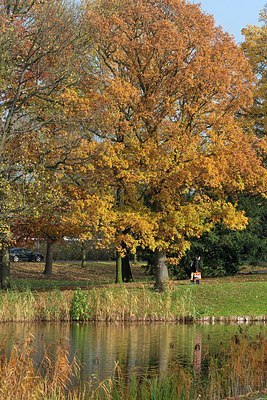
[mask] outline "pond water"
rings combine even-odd
[[[206,325],[177,324],[173,323],[163,324],[129,324],[125,325],[119,324],[84,324],[74,323],[72,324],[1,324],[0,329],[0,339],[4,344],[5,348],[10,350],[15,343],[20,344],[26,339],[32,338],[32,346],[35,350],[34,357],[37,364],[41,361],[45,347],[50,347],[53,352],[59,346],[64,346],[68,351],[71,358],[76,355],[82,364],[81,379],[86,381],[93,375],[98,376],[101,380],[112,375],[116,361],[118,362],[123,372],[127,374],[134,372],[141,375],[145,371],[153,370],[160,374],[164,374],[172,362],[177,361],[180,365],[198,372],[205,372],[210,356],[216,355],[222,343],[225,347],[232,336],[239,333],[240,329],[245,330],[250,336],[254,336],[261,332],[267,338],[267,324],[241,325],[226,325],[222,324]]]

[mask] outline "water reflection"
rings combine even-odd
[[[87,381],[93,374],[102,379],[109,377],[112,373],[117,361],[126,375],[134,371],[141,374],[145,371],[156,370],[160,376],[166,372],[170,364],[175,361],[193,371],[196,378],[206,369],[209,357],[216,354],[221,342],[226,344],[239,329],[237,325],[193,325],[171,324],[130,325],[98,324],[38,324],[34,325],[20,324],[2,324],[0,330],[0,340],[4,341],[6,349],[11,349],[14,344],[20,345],[25,339],[32,337],[32,345],[35,350],[34,358],[37,365],[41,362],[45,349],[49,346],[52,352],[59,346],[65,347],[69,352],[71,358],[77,355],[82,364],[81,379]],[[249,335],[253,336],[260,332],[267,337],[267,325],[252,325],[244,328],[248,331]]]

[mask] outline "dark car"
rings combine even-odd
[[[33,250],[22,248],[11,248],[9,252],[10,258],[10,260],[15,262],[22,261],[32,261],[39,262],[43,260],[45,258],[44,257],[41,253],[32,251]]]

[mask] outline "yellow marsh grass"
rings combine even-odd
[[[253,391],[261,390],[267,388],[267,339],[260,333],[256,338],[252,339],[241,329],[240,334],[233,337],[229,347],[225,348],[222,346],[219,357],[212,359],[209,369],[208,386],[208,392],[209,398],[216,399],[220,399],[228,397],[233,397]]]
[[[3,342],[2,344],[0,360],[0,399],[11,400],[24,400],[62,399],[68,398],[66,395],[68,386],[73,378],[78,372],[78,367],[75,361],[69,363],[68,356],[68,352],[62,347],[58,348],[54,357],[52,357],[47,350],[38,368],[35,367],[33,359],[33,351],[31,348],[31,337],[21,346],[13,346],[11,352],[8,356],[3,349]],[[78,398],[74,392],[72,399]]]
[[[14,290],[4,292],[0,292],[0,322],[12,322],[35,321],[70,321],[70,316],[69,312],[70,306],[70,300],[73,292],[61,292],[57,291],[45,292],[32,292],[28,290],[21,292]]]
[[[194,317],[196,309],[194,295],[190,288],[178,297],[174,291],[169,290],[165,293],[157,293],[146,286],[141,286],[137,288],[128,288],[124,286],[114,287],[112,286],[83,291],[86,298],[86,303],[90,312],[86,314],[86,320],[109,321],[121,321],[125,320],[140,321],[151,321],[164,320],[169,321],[178,319]],[[32,292],[28,290],[22,292],[15,290],[11,290],[6,292],[0,292],[0,322],[37,321],[71,321],[71,304],[75,291],[61,291],[55,290],[48,292]],[[78,303],[76,308],[80,309]]]
[[[137,400],[163,399],[170,400],[196,400],[200,399],[211,400],[215,400],[245,398],[252,398],[243,396],[250,392],[259,392],[267,388],[267,340],[264,336],[259,335],[255,338],[250,338],[246,333],[241,330],[240,334],[233,337],[229,345],[222,344],[218,349],[218,355],[208,359],[209,369],[208,377],[203,377],[196,371],[183,367],[177,363],[172,364],[164,374],[151,373],[142,377],[141,379],[134,375],[129,378],[125,377],[121,372],[120,368],[117,368],[115,376],[102,382],[94,393],[94,398],[98,400],[114,400],[112,399]]]
[[[128,288],[123,285],[121,287],[113,288],[100,288],[87,291],[87,298],[89,309],[91,310],[90,317],[91,320],[104,321],[157,321],[162,320],[169,321],[186,318],[194,317],[196,311],[194,295],[190,289],[186,290],[182,295],[176,293],[170,289],[164,293],[158,293],[150,289],[144,285],[137,288]]]
[[[207,378],[198,382],[194,382],[195,372],[178,364],[171,365],[169,369],[162,374],[150,373],[144,375],[142,379],[134,374],[130,377],[125,377],[118,366],[114,372],[114,376],[98,384],[96,388],[92,389],[92,382],[87,382],[87,390],[69,390],[72,378],[79,379],[80,369],[76,361],[70,362],[68,358],[68,351],[60,346],[53,357],[47,349],[42,360],[37,369],[33,362],[32,337],[25,341],[23,345],[13,347],[9,355],[5,354],[3,342],[0,351],[0,399],[11,400],[103,400],[108,399],[141,400],[157,399],[180,400],[190,400],[202,398],[206,400],[219,400],[253,391],[261,390],[267,386],[267,339],[261,335],[251,339],[246,333],[241,331],[239,335],[234,336],[230,345],[224,348],[223,343],[218,350],[217,357],[209,359],[209,374]]]

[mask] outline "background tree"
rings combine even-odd
[[[245,35],[245,41],[242,45],[246,55],[252,66],[255,77],[255,81],[253,93],[253,106],[246,110],[245,119],[245,124],[251,127],[259,138],[258,149],[258,154],[263,160],[266,168],[267,142],[267,77],[267,5],[266,3],[260,15],[261,26],[249,26],[243,29],[242,33]],[[250,228],[248,232],[251,235],[248,244],[246,253],[249,261],[254,263],[265,258],[267,253],[266,215],[267,209],[266,197],[256,198],[247,197],[246,204],[251,220]]]
[[[19,243],[28,242],[34,239],[47,242],[47,251],[44,275],[52,275],[52,249],[54,243],[66,237],[78,239],[82,241],[103,236],[102,231],[109,227],[112,214],[110,204],[112,200],[111,196],[103,195],[101,189],[95,184],[95,176],[92,171],[97,154],[94,144],[81,140],[68,154],[68,158],[54,169],[47,166],[46,162],[50,162],[49,166],[53,164],[50,156],[43,159],[44,165],[35,166],[34,173],[30,176],[34,182],[35,198],[32,197],[32,193],[28,193],[28,202],[31,198],[31,213],[25,210],[18,214],[11,232]]]
[[[243,29],[242,32],[245,36],[245,40],[242,46],[252,66],[255,77],[255,82],[253,95],[254,99],[253,106],[248,111],[247,116],[251,123],[253,128],[257,134],[261,139],[266,153],[266,142],[267,120],[267,102],[266,98],[267,88],[267,17],[267,3],[260,14],[260,22],[263,23],[259,26],[249,26]]]
[[[266,220],[267,208],[266,197],[260,196],[254,196],[248,193],[245,193],[238,198],[239,207],[245,210],[249,223],[245,230],[238,232],[232,232],[220,226],[214,229],[210,233],[204,234],[199,240],[192,240],[191,247],[186,256],[179,265],[187,271],[190,261],[197,253],[203,255],[203,273],[210,275],[216,275],[233,274],[238,272],[239,268],[242,263],[249,263],[256,264],[266,260],[267,249],[266,230]],[[266,62],[267,50],[267,7],[266,5],[260,14],[260,20],[262,24],[259,26],[248,26],[242,31],[245,36],[245,42],[241,45],[251,65],[255,76],[253,88],[253,104],[242,112],[244,126],[247,131],[251,130],[258,136],[259,140],[254,143],[258,153],[266,166],[266,120],[267,111],[266,106],[267,80],[267,66]]]
[[[22,211],[31,208],[25,203],[27,187],[31,187],[35,181],[31,178],[33,174],[33,159],[38,147],[37,143],[43,147],[50,137],[54,140],[58,134],[57,149],[63,150],[65,144],[61,144],[64,140],[57,129],[59,112],[54,111],[60,108],[59,97],[63,90],[74,83],[79,75],[79,69],[81,57],[81,50],[85,44],[82,33],[81,16],[77,7],[60,0],[42,1],[29,0],[7,1],[1,0],[0,5],[0,28],[2,33],[0,43],[0,64],[1,94],[0,113],[1,117],[0,132],[0,145],[1,151],[0,162],[1,192],[5,195],[1,197],[1,208],[7,211],[2,215],[1,226],[10,226],[12,218]],[[2,272],[9,266],[2,262]],[[12,199],[8,194],[15,194]],[[20,191],[16,192],[18,186]]]

